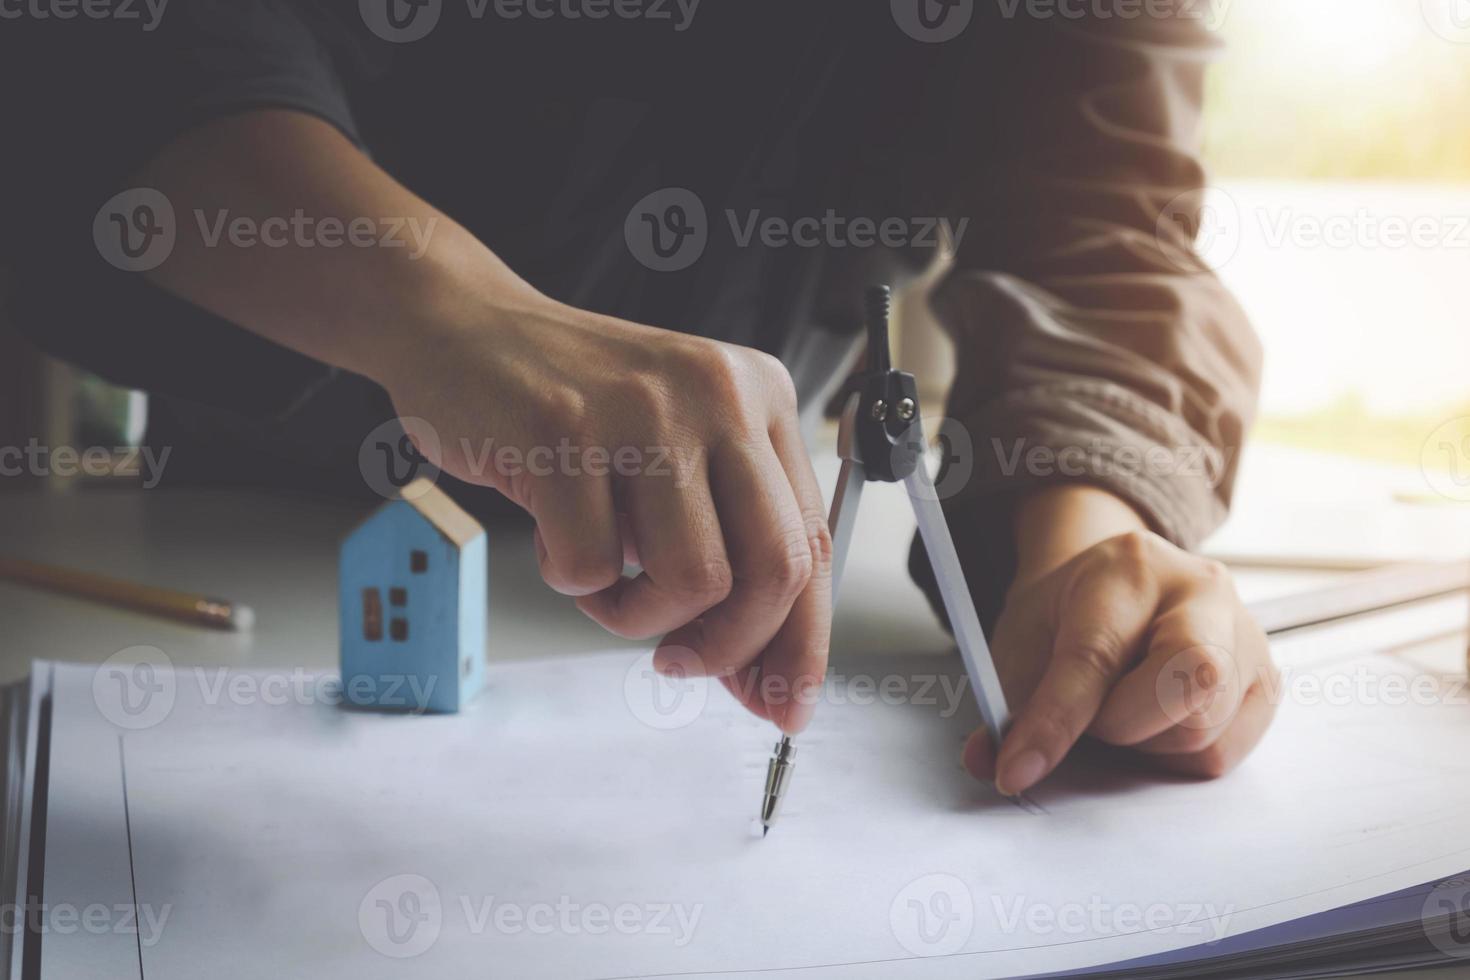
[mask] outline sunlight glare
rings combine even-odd
[[[1286,39],[1300,46],[1301,58],[1314,69],[1346,71],[1352,73],[1382,68],[1407,55],[1424,34],[1425,25],[1418,0],[1263,0]]]

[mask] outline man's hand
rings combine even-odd
[[[657,669],[715,675],[753,711],[793,734],[804,728],[826,667],[831,619],[831,544],[823,499],[798,430],[796,396],[788,373],[778,360],[757,351],[587,313],[550,300],[529,289],[501,288],[490,307],[466,317],[439,318],[420,345],[382,378],[401,416],[427,419],[439,434],[440,452],[424,447],[435,464],[459,479],[495,487],[534,516],[542,578],[557,591],[576,597],[580,610],[615,634],[636,639],[667,633],[654,657]],[[622,577],[625,558],[642,567],[637,578]]]
[[[399,184],[332,126],[306,113],[270,109],[227,116],[192,130],[171,143],[137,178],[164,191],[180,213],[225,211],[258,221],[303,212],[322,219],[392,214],[434,230],[421,256],[403,249],[241,248],[207,243],[191,222],[181,222],[175,251],[149,278],[168,290],[279,344],[370,378],[386,388],[401,416],[422,418],[435,428],[441,448],[418,447],[451,476],[499,489],[535,517],[542,577],[605,627],[628,638],[667,634],[655,658],[659,669],[717,675],[749,708],[793,734],[805,726],[826,666],[829,643],[831,547],[825,508],[797,427],[796,400],[789,375],[776,359],[752,350],[600,316],[554,302],[529,286],[468,231]],[[622,578],[625,557],[642,566],[637,579]]]
[[[977,778],[992,779],[1004,794],[1023,793],[1048,775],[1084,735],[1131,750],[1160,769],[1203,777],[1221,776],[1252,750],[1273,718],[1274,705],[1267,696],[1276,676],[1263,632],[1248,614],[1223,565],[1186,553],[1144,529],[1140,518],[1116,497],[1088,486],[1045,490],[1022,504],[1018,525],[1021,568],[994,633],[993,652],[1014,717],[998,756],[985,730],[975,732],[964,747],[964,764]]]

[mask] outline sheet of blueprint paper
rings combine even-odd
[[[154,686],[150,723],[121,733],[136,900],[170,914],[160,936],[139,954],[148,980],[213,976],[613,978],[617,977],[970,978],[1028,975],[1093,966],[1207,943],[1440,878],[1470,867],[1463,812],[1470,801],[1470,706],[1446,693],[1434,704],[1401,695],[1289,697],[1268,740],[1239,772],[1213,783],[1165,780],[1087,765],[1085,758],[1019,805],[974,782],[958,767],[958,748],[977,716],[954,659],[891,658],[840,663],[800,749],[787,808],[767,840],[752,830],[774,730],[745,714],[717,684],[654,678],[647,655],[619,653],[494,667],[488,691],[460,716],[388,716],[338,708],[330,681],[182,669]],[[1356,690],[1401,690],[1383,681],[1410,669],[1387,657],[1351,664]],[[57,667],[57,700],[94,701],[93,667]]]

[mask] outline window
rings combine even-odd
[[[378,589],[365,587],[362,591],[363,623],[363,631],[364,639],[371,642],[381,641],[383,637],[383,623],[381,594]]]

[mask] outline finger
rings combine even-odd
[[[1212,747],[1233,729],[1251,691],[1258,690],[1269,702],[1271,689],[1263,683],[1262,670],[1269,675],[1274,669],[1264,656],[1259,662],[1264,668],[1243,671],[1232,664],[1222,669],[1211,664],[1196,672],[1178,671],[1170,683],[1184,690],[1176,713],[1182,720],[1173,727],[1136,745],[1136,751],[1151,755],[1195,755]],[[1217,681],[1214,689],[1209,686],[1210,680]]]
[[[1158,583],[1145,561],[1121,562],[1099,552],[1099,558],[1083,564],[1061,599],[1057,630],[1050,663],[1030,701],[1022,709],[1004,741],[997,765],[997,788],[1009,795],[1018,795],[1037,783],[1056,767],[1093,721],[1112,685],[1134,659],[1159,602]]]
[[[667,635],[654,655],[657,668],[663,649],[683,647],[695,650],[709,673],[716,675],[749,666],[770,643],[810,579],[814,561],[794,493],[767,438],[756,444],[731,445],[715,451],[711,460],[711,487],[732,569],[733,584],[728,597],[697,620]]]
[[[828,664],[832,616],[832,544],[825,503],[795,422],[783,421],[772,431],[772,443],[796,497],[812,559],[811,576],[768,648],[761,655],[762,693],[766,695],[769,715],[786,734],[797,734],[810,723]]]
[[[1092,734],[1110,744],[1135,747],[1142,751],[1167,752],[1195,752],[1210,746],[1226,729],[1241,703],[1248,684],[1243,682],[1233,657],[1221,647],[1195,646],[1171,655],[1164,651],[1153,655],[1126,680],[1132,682],[1128,691],[1117,690],[1102,710],[1115,718],[1106,725],[1094,724]]]
[[[1252,678],[1242,678],[1233,650],[1237,604],[1232,592],[1201,588],[1184,601],[1158,616],[1148,653],[1143,662],[1120,679],[1105,700],[1088,733],[1109,744],[1132,747],[1180,727],[1198,734],[1221,728],[1237,707]]]
[[[760,681],[761,675],[761,664],[757,662],[741,670],[721,673],[719,679],[723,686],[747,709],[764,720],[771,720],[764,700],[761,695]]]
[[[993,744],[987,729],[981,728],[972,733],[964,744],[961,755],[961,761],[967,771],[978,780],[989,782],[994,780],[996,769],[996,756]]]
[[[604,477],[553,474],[536,480],[527,486],[525,506],[536,521],[535,541],[542,578],[551,588],[565,595],[580,596],[595,593],[609,587],[621,577],[623,552],[610,481]]]
[[[1154,712],[1167,723],[1144,738],[1129,744],[1146,753],[1187,754],[1204,750],[1218,740],[1231,726],[1252,680],[1242,675],[1233,656],[1220,647],[1194,647],[1176,654],[1158,666],[1154,679],[1158,692],[1154,702]]]
[[[726,597],[732,588],[732,572],[703,463],[696,469],[679,474],[641,475],[623,484],[629,525],[642,570],[636,578],[621,578],[605,591],[579,599],[578,604],[585,614],[615,634],[630,638],[643,638],[665,633],[690,623]]]
[[[1227,730],[1212,744],[1200,751],[1187,754],[1162,754],[1151,757],[1154,765],[1164,770],[1190,776],[1209,779],[1218,778],[1233,770],[1257,745],[1269,726],[1276,710],[1276,703],[1268,696],[1266,684],[1257,684],[1248,691]]]

